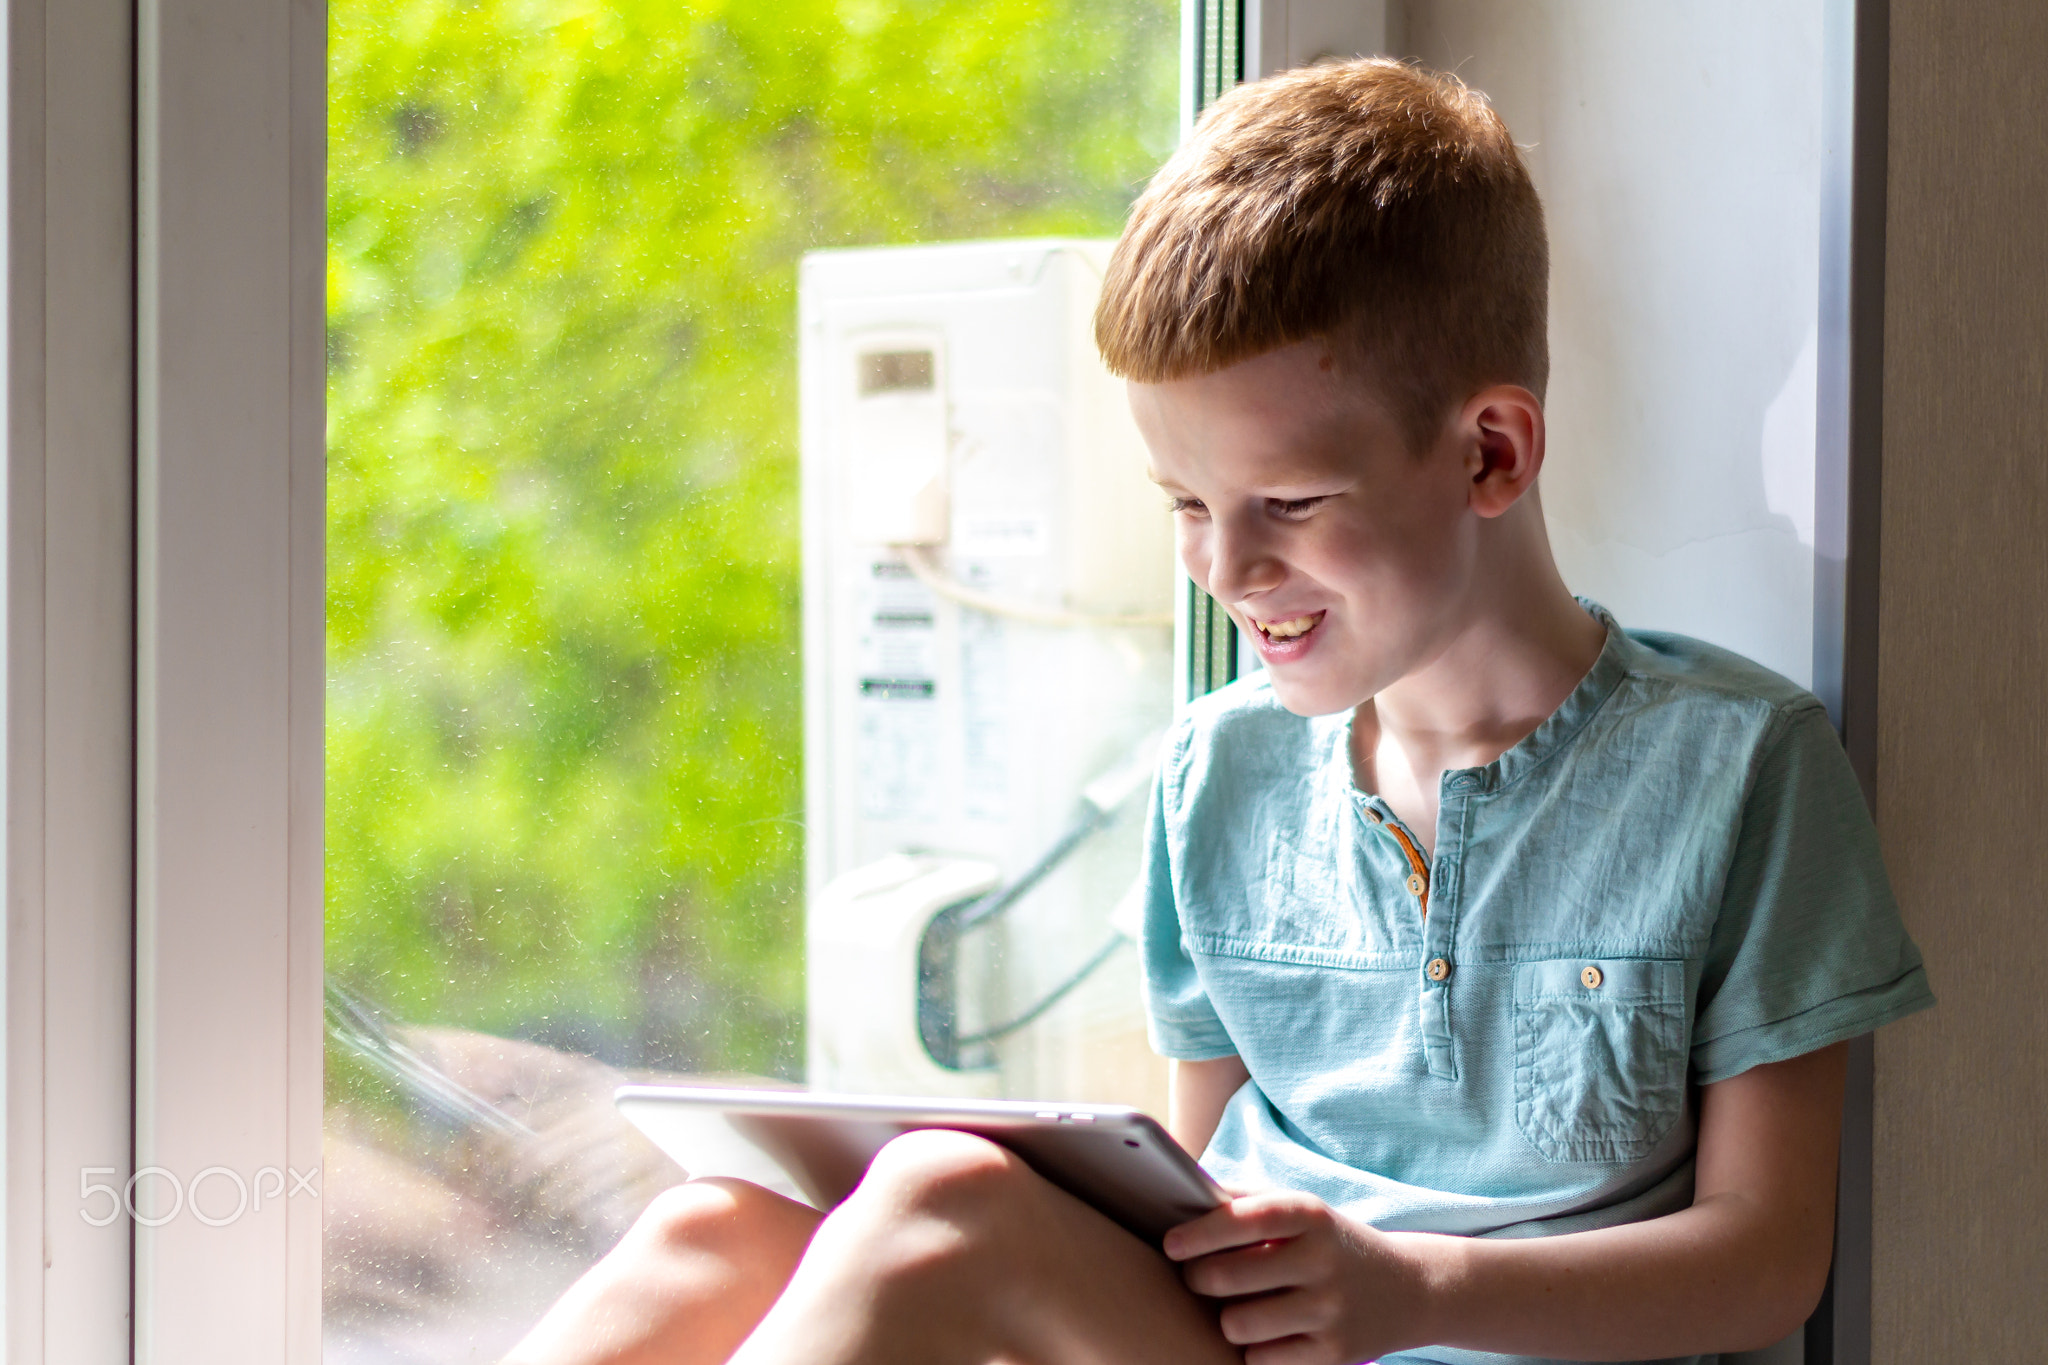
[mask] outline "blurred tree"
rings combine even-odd
[[[1177,5],[1166,0],[389,0],[330,4],[328,950],[330,969],[411,1018],[519,1035],[654,1065],[796,1073],[801,1059],[801,787],[794,287],[797,258],[813,247],[1055,233],[1107,235],[1173,139]]]

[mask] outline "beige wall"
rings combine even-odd
[[[2048,7],[2035,0],[1892,0],[1881,592],[1878,805],[1887,858],[1909,925],[1926,953],[1940,1008],[1880,1032],[1876,1046],[1874,1362],[2048,1360],[2048,858],[2048,213]]]

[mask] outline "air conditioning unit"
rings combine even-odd
[[[1145,1049],[1135,956],[1110,923],[1136,877],[1145,786],[1172,704],[1174,570],[1167,503],[1146,477],[1144,452],[1119,383],[1104,370],[1092,341],[1092,318],[1109,242],[1036,240],[825,251],[804,258],[800,286],[804,625],[809,1083],[823,1089],[1163,1102],[1163,1066]]]

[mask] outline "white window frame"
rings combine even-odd
[[[81,1180],[122,1185],[132,1168],[133,529],[133,20],[126,0],[10,0],[0,38],[6,53],[4,218],[6,515],[4,676],[6,930],[4,1061],[4,1351],[9,1362],[125,1360],[129,1347],[130,1241],[126,1218],[106,1219],[106,1197],[81,1202]]]
[[[6,835],[4,1329],[8,1361],[313,1363],[319,1359],[321,1002],[325,11],[315,0],[5,0]],[[161,1167],[185,1189],[210,1168],[201,1219],[189,1201],[161,1227],[92,1223],[108,1196],[81,1197],[81,1180],[120,1187],[146,1167]],[[138,1196],[150,1212],[171,1184],[145,1176]],[[233,1214],[238,1179],[266,1202]]]
[[[137,273],[136,1160],[191,1181],[206,1168],[227,1168],[258,1188],[284,1176],[284,1193],[222,1227],[189,1216],[135,1231],[134,1331],[137,1362],[316,1362],[320,1354],[320,1206],[293,1179],[320,1167],[322,1100],[322,837],[324,641],[324,278],[325,8],[315,0],[139,0],[137,30]]]

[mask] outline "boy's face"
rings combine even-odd
[[[1478,518],[1471,511],[1473,471],[1451,438],[1424,454],[1412,452],[1397,421],[1373,396],[1377,388],[1321,341],[1309,340],[1266,353],[1209,375],[1162,383],[1128,385],[1133,411],[1150,450],[1153,477],[1174,500],[1179,556],[1194,582],[1221,602],[1265,658],[1278,700],[1297,715],[1327,714],[1351,709],[1438,657],[1463,624],[1476,584]]]

